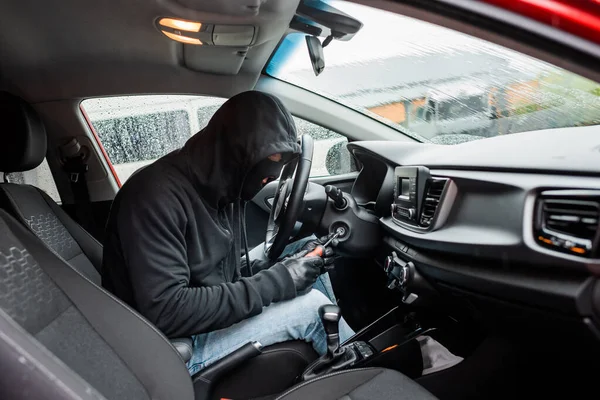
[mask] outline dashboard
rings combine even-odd
[[[411,288],[407,278],[412,274],[434,286],[457,292],[546,309],[584,318],[584,323],[596,326],[600,312],[600,286],[596,278],[600,273],[600,132],[597,127],[560,129],[515,134],[449,146],[400,142],[352,142],[347,147],[363,166],[351,192],[359,204],[371,204],[380,221],[385,259],[381,263],[390,278],[391,287],[405,286],[402,293],[419,292],[419,287]],[[415,270],[409,273],[406,264]]]

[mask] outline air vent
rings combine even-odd
[[[447,179],[439,178],[431,178],[427,180],[426,193],[423,203],[420,219],[420,225],[423,227],[428,227],[431,225],[441,200],[447,181]]]
[[[599,230],[600,208],[600,200],[589,196],[574,197],[552,196],[556,198],[548,198],[543,195],[538,202],[538,209],[536,225],[537,230],[535,239],[539,244],[557,251],[585,257],[592,257],[594,248],[593,244]]]
[[[593,202],[569,200],[547,200],[543,202],[542,217],[546,227],[557,232],[568,234],[577,237],[592,240],[596,233],[598,226],[598,220],[599,214],[598,203]]]

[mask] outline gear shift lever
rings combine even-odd
[[[341,318],[341,310],[338,306],[331,304],[320,306],[318,312],[326,334],[327,349],[327,353],[309,365],[303,373],[301,379],[305,381],[325,374],[350,368],[361,360],[373,354],[373,352],[365,356],[361,349],[365,349],[370,350],[370,346],[363,342],[353,342],[340,348],[339,326],[338,324]]]
[[[341,318],[341,308],[335,305],[332,304],[328,305],[323,305],[319,308],[318,312],[326,334],[327,346],[328,351],[327,356],[328,359],[332,359],[338,352],[340,343],[339,334],[339,326],[338,324]]]

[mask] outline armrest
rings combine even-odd
[[[262,345],[258,342],[250,342],[209,366],[193,376],[193,380],[195,395],[195,400],[206,400],[211,396],[215,383],[219,381],[226,373],[239,366],[250,359],[262,354]]]
[[[170,339],[171,344],[174,346],[185,363],[186,363],[191,359],[193,350],[193,341],[191,337],[181,338]]]

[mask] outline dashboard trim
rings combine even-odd
[[[516,149],[521,156],[526,152],[516,141],[519,135],[509,138],[489,139],[456,146],[441,146],[406,143],[356,142],[347,145],[353,154],[375,159],[388,168],[384,181],[385,190],[380,189],[376,202],[381,203],[380,222],[384,232],[418,249],[477,259],[502,260],[501,267],[521,264],[545,270],[575,271],[600,276],[600,254],[593,254],[591,258],[556,252],[535,243],[533,219],[539,194],[543,192],[557,190],[576,192],[600,189],[600,173],[596,168],[591,171],[589,163],[585,169],[579,165],[590,148],[578,146],[565,153],[564,144],[572,142],[562,140],[562,145],[549,148],[547,157],[534,164],[531,155],[537,154],[528,148],[527,155],[513,164]],[[392,198],[390,186],[395,183],[389,173],[398,166],[423,166],[429,169],[432,176],[451,178],[455,198],[451,208],[449,202],[438,205],[439,220],[431,222],[435,229],[427,231],[393,221],[388,209]],[[543,138],[530,138],[537,145],[542,144],[547,147],[547,135],[553,136],[557,132],[546,131]],[[585,140],[592,133],[587,130],[578,130]],[[588,139],[597,148],[597,136]],[[564,165],[564,156],[571,162],[568,167]],[[505,165],[510,154],[511,168]],[[464,165],[466,159],[470,165]]]

